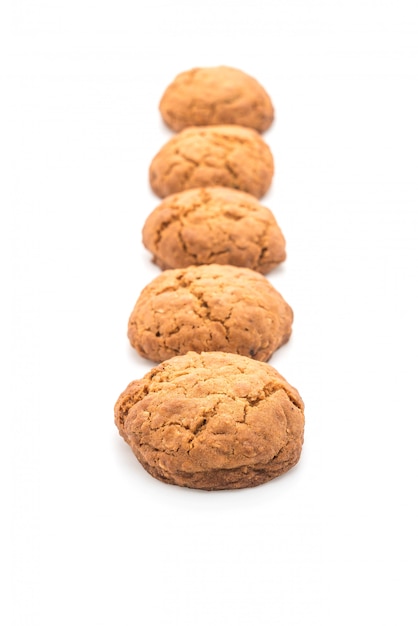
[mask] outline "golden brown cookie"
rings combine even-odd
[[[262,361],[267,361],[275,350],[290,338],[293,316],[292,309],[264,276],[252,270],[228,265],[209,264],[165,271],[145,287],[139,297],[129,320],[128,337],[133,347],[145,358],[158,362],[192,350],[197,352],[217,350],[241,354]]]
[[[239,126],[218,126],[191,127],[184,130],[167,142],[153,159],[149,171],[150,184],[154,192],[161,198],[191,188],[213,186],[223,186],[243,190],[261,199],[271,185],[274,169],[273,158],[269,148],[258,133],[252,129]]]
[[[196,68],[179,74],[167,88],[160,102],[160,112],[166,124],[175,131],[179,131],[188,126],[194,126],[226,124],[236,124],[250,127],[260,132],[264,131],[271,126],[274,116],[274,111],[271,100],[265,90],[256,79],[237,69],[223,66],[216,67]]]
[[[243,192],[224,187],[208,187],[188,190],[167,197],[147,218],[142,232],[144,245],[153,255],[154,262],[163,269],[177,268],[210,263],[227,264],[251,268],[264,274],[270,271],[286,258],[284,237],[271,211],[259,203],[255,197]]]
[[[143,379],[132,382],[120,396],[115,407],[115,422],[121,435],[130,446],[143,467],[154,477],[164,482],[186,487],[209,490],[233,489],[257,486],[285,473],[298,462],[303,444],[304,420],[304,404],[299,394],[273,367],[242,356],[218,352],[190,353],[173,358],[152,369]]]

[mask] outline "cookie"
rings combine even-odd
[[[153,254],[153,261],[163,269],[179,268],[195,265],[212,263],[225,264],[247,267],[264,274],[270,271],[286,258],[284,237],[271,211],[259,203],[256,198],[244,192],[224,187],[208,187],[188,190],[167,197],[148,217],[144,225],[142,233],[144,246]]]
[[[239,126],[224,125],[220,126],[190,127],[182,131],[167,142],[153,159],[149,171],[150,184],[157,196],[163,198],[171,194],[192,188],[214,186],[224,186],[242,190],[260,198],[267,192],[272,180],[274,169],[273,158],[269,148],[258,133],[252,129]]]
[[[242,71],[230,67],[221,66],[217,67],[196,68],[179,74],[164,92],[159,106],[161,114],[166,124],[176,132],[190,126],[229,124],[236,124],[250,127],[260,132],[264,131],[270,127],[274,117],[274,109],[270,98],[265,90],[257,80]]]
[[[129,320],[128,336],[132,346],[145,358],[158,362],[192,350],[198,352],[215,350],[240,354],[262,361],[267,361],[275,350],[290,338],[293,316],[292,309],[264,276],[252,270],[228,265],[209,264],[165,271],[144,288],[137,301]]]
[[[164,482],[190,488],[210,490],[233,489],[258,486],[286,472],[298,462],[303,444],[304,420],[304,404],[299,394],[273,367],[239,355],[216,352],[190,353],[173,358],[152,369],[144,378],[132,382],[120,396],[115,407],[115,422],[121,435],[130,446],[143,467],[154,477]]]

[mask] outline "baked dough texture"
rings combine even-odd
[[[250,268],[264,274],[270,271],[286,258],[285,239],[271,211],[260,204],[256,198],[244,192],[224,187],[208,187],[188,190],[167,197],[148,217],[144,225],[142,233],[144,246],[152,253],[154,262],[162,269],[182,268],[187,266],[213,263],[234,265]]]
[[[154,477],[166,483],[192,488],[211,490],[232,489],[258,486],[286,472],[298,462],[303,444],[304,420],[304,404],[299,394],[273,367],[242,356],[219,352],[197,353],[191,352],[161,363],[140,380],[133,381],[120,396],[115,407],[115,422],[121,435],[130,446],[143,467]]]
[[[274,171],[273,157],[269,148],[257,132],[249,128],[231,125],[190,127],[171,138],[162,148],[153,159],[149,171],[150,185],[157,196],[163,198],[171,194],[197,187],[221,186],[239,189],[260,198],[265,194],[270,187]]]
[[[158,362],[192,350],[198,352],[215,350],[240,354],[262,361],[267,361],[275,350],[290,338],[293,315],[292,309],[266,278],[253,270],[228,265],[210,264],[165,271],[147,285],[140,294],[129,320],[128,336],[132,346],[145,358]]]
[[[160,112],[166,124],[176,132],[190,126],[226,124],[236,124],[250,127],[260,132],[267,130],[270,126],[274,117],[274,109],[270,98],[265,90],[257,80],[240,70],[224,66],[217,67],[196,68],[180,73],[168,87],[164,93],[160,102]]]

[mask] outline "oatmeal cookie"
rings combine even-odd
[[[150,185],[157,196],[163,198],[171,194],[196,187],[223,186],[242,190],[260,198],[266,193],[270,186],[274,171],[274,163],[270,149],[257,132],[249,128],[231,125],[192,127],[185,129],[166,143],[153,159],[149,171]]]
[[[129,320],[128,336],[132,346],[145,358],[158,362],[192,350],[198,352],[216,350],[241,354],[262,361],[267,361],[275,350],[290,338],[293,316],[292,309],[264,276],[250,269],[227,265],[209,264],[165,271],[144,288],[137,301]]]
[[[167,197],[148,217],[144,225],[142,234],[144,246],[152,253],[154,262],[162,269],[180,268],[195,265],[214,263],[247,267],[265,274],[286,259],[285,239],[271,211],[259,203],[255,197],[244,192],[224,187],[208,187],[191,189]]]
[[[214,67],[196,68],[180,73],[167,88],[162,97],[159,108],[162,116],[166,124],[175,131],[179,131],[189,126],[194,126],[226,124],[235,124],[250,127],[260,132],[267,130],[270,126],[274,117],[274,110],[270,97],[258,81],[244,72],[234,68],[224,66]]]
[[[298,462],[303,444],[304,420],[304,404],[298,392],[271,366],[242,356],[218,352],[190,353],[173,358],[152,369],[144,378],[132,382],[120,396],[115,407],[115,422],[121,435],[130,446],[143,467],[154,477],[164,482],[186,487],[209,490],[233,489],[258,486],[286,472]]]

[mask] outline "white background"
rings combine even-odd
[[[0,10],[1,291],[2,425],[0,444],[2,490],[1,623],[6,626],[129,625],[274,625],[417,624],[416,595],[417,406],[416,401],[418,226],[418,10],[415,0],[359,0],[193,1],[4,0]],[[275,158],[277,175],[263,203],[273,210],[287,240],[288,260],[268,277],[296,312],[293,337],[270,361],[300,392],[306,404],[305,444],[300,464],[285,476],[251,490],[207,493],[163,485],[145,473],[113,425],[113,405],[123,388],[154,366],[135,354],[126,337],[127,320],[139,292],[158,273],[140,239],[145,218],[159,202],[148,187],[149,162],[171,134],[159,118],[158,101],[174,75],[191,67],[222,64],[238,67],[257,77],[269,92],[276,108],[276,122],[265,135]]]

